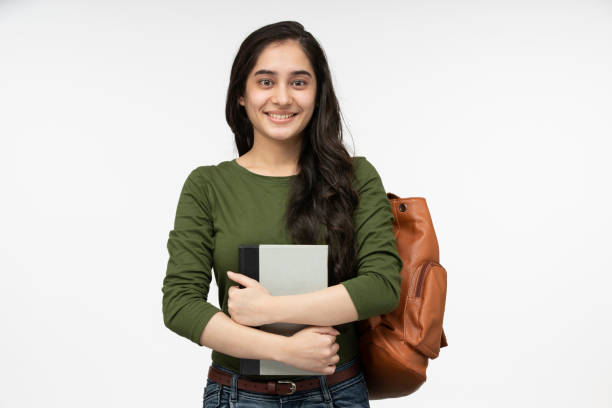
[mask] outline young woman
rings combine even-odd
[[[365,377],[359,365],[358,333],[353,322],[392,311],[399,302],[402,263],[393,232],[393,216],[391,206],[378,173],[365,156],[351,157],[343,146],[340,112],[324,52],[314,37],[297,22],[285,21],[262,27],[248,36],[241,45],[233,63],[226,103],[226,119],[234,134],[239,157],[216,165],[203,165],[192,170],[183,185],[167,247],[170,255],[162,289],[164,323],[172,331],[212,350],[212,360],[203,396],[204,407],[279,407],[329,407],[336,406],[369,407]],[[237,273],[239,244],[328,244],[329,287],[315,292],[289,296],[271,296],[259,282]],[[239,376],[239,358],[274,360],[320,374],[307,376]],[[308,325],[291,337],[260,331],[253,327],[275,322],[288,322]],[[212,269],[219,289],[220,308],[207,301]]]

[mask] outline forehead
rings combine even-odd
[[[251,75],[260,70],[269,70],[277,72],[280,75],[290,74],[290,72],[298,70],[307,70],[314,76],[313,68],[308,58],[297,41],[291,40],[280,43],[273,43],[266,46],[259,56],[252,71]]]

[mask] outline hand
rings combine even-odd
[[[266,288],[256,280],[242,274],[229,271],[227,273],[228,278],[244,286],[244,288],[239,288],[238,285],[231,286],[228,290],[228,311],[232,320],[240,324],[248,326],[258,326],[266,324],[273,323],[270,313],[271,308],[270,306],[273,296],[269,294]]]
[[[279,360],[284,363],[291,365],[304,370],[316,372],[325,375],[329,375],[335,373],[336,365],[340,358],[337,353],[339,349],[339,345],[335,341],[339,331],[330,326],[308,326],[287,338],[287,345],[283,349],[283,354]]]

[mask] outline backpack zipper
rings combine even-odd
[[[429,265],[434,264],[440,265],[437,261],[433,260],[430,259],[425,262],[421,268],[419,272],[418,278],[415,291],[415,297],[419,297],[422,295],[423,285],[423,284],[426,274]]]

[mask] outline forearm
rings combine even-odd
[[[202,333],[200,340],[200,344],[223,353],[239,358],[256,359],[264,359],[278,361],[282,361],[287,345],[288,338],[284,336],[266,332],[255,328],[238,324],[222,312],[218,312],[209,320]]]
[[[358,313],[346,288],[341,284],[337,284],[320,290],[308,293],[296,295],[276,296],[272,297],[271,312],[274,322],[281,322],[302,324],[324,326],[331,326],[356,321],[358,317]]]

